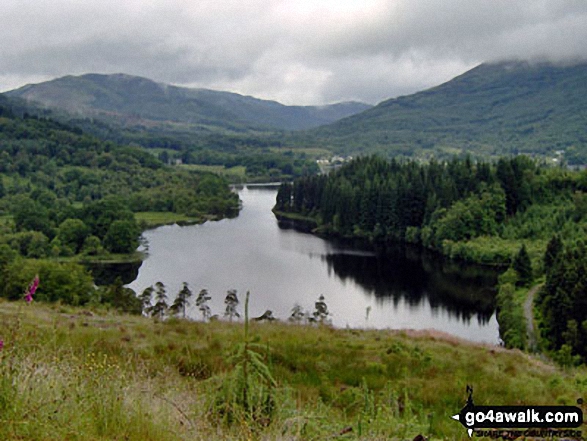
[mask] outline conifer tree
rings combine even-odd
[[[280,186],[276,198],[276,209],[282,211],[286,211],[286,212],[290,210],[292,189],[292,185],[287,182],[283,182]]]
[[[225,299],[225,303],[226,307],[224,315],[225,317],[229,317],[229,321],[233,322],[232,321],[234,317],[240,317],[240,315],[237,311],[237,309],[239,302],[237,295],[237,290],[228,290],[227,295]]]
[[[523,286],[529,286],[532,281],[533,277],[531,261],[526,248],[523,244],[519,251],[515,257],[512,265],[514,269],[518,274],[518,283]]]
[[[303,309],[300,305],[296,303],[292,309],[291,312],[291,316],[290,314],[289,320],[293,322],[298,323],[302,322],[306,317],[306,315]]]
[[[561,240],[558,235],[554,235],[549,242],[546,249],[543,262],[544,264],[544,270],[548,273],[552,269],[554,264],[558,260],[563,249],[563,245]]]
[[[210,318],[211,314],[211,310],[207,303],[212,298],[208,295],[208,291],[206,289],[202,289],[199,293],[196,301],[196,305],[202,314],[204,322]]]
[[[151,309],[151,316],[160,320],[164,318],[168,310],[167,298],[165,286],[162,282],[157,282],[155,285],[156,289],[155,298],[155,305]]]
[[[314,320],[323,323],[327,320],[330,313],[326,304],[324,296],[320,295],[319,299],[315,304],[315,311],[313,312]]]
[[[151,314],[152,305],[151,302],[154,289],[152,285],[143,290],[143,291],[139,296],[140,301],[141,299],[142,306],[142,310],[144,314],[149,315]]]
[[[184,282],[182,288],[170,308],[169,307],[170,311],[173,315],[177,315],[182,312],[182,317],[185,318],[186,314],[185,312],[186,308],[189,304],[189,299],[192,295],[192,291],[189,288],[187,282]]]

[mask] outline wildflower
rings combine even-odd
[[[39,277],[37,274],[27,289],[25,293],[25,300],[27,303],[31,303],[33,299],[33,295],[34,295],[38,287],[39,283]]]
[[[4,346],[4,342],[3,339],[0,339],[0,351],[2,350]]]

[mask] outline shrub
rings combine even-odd
[[[13,300],[21,298],[25,288],[37,274],[41,280],[35,299],[49,301],[60,301],[67,304],[82,305],[89,301],[94,290],[93,281],[89,272],[79,265],[74,263],[60,263],[48,260],[33,260],[17,259],[7,265],[3,291],[3,296]]]

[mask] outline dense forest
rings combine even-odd
[[[500,310],[500,331],[507,346],[524,347],[525,329],[523,318],[514,306],[515,287],[529,287],[534,279],[545,273],[546,283],[537,300],[543,334],[555,356],[566,364],[586,359],[585,344],[587,340],[587,256],[585,240],[587,229],[587,172],[576,172],[542,165],[524,156],[501,159],[495,163],[474,162],[469,159],[426,163],[389,161],[372,156],[357,159],[328,175],[313,176],[282,184],[279,190],[274,211],[278,215],[306,220],[316,225],[315,231],[324,234],[364,238],[376,242],[411,242],[438,251],[448,257],[486,264],[510,266],[511,270],[502,276],[497,301]]]
[[[197,173],[166,166],[153,155],[137,147],[122,146],[85,134],[80,130],[49,119],[20,114],[0,101],[0,279],[2,283],[1,295],[12,299],[22,295],[23,286],[37,274],[44,280],[39,290],[41,299],[46,293],[67,303],[87,303],[92,281],[85,270],[73,262],[94,259],[111,259],[115,255],[132,253],[137,247],[142,227],[134,215],[140,212],[156,212],[173,213],[199,220],[229,216],[238,213],[238,196],[230,191],[225,180],[211,173]]]
[[[524,156],[501,159],[495,163],[475,162],[468,158],[442,162],[432,160],[428,163],[390,161],[371,156],[356,159],[330,175],[311,176],[282,184],[277,196],[275,211],[285,215],[294,213],[310,218],[316,222],[318,232],[349,237],[363,237],[375,241],[403,241],[421,244],[451,257],[487,264],[509,264],[523,241],[535,263],[539,261],[553,233],[560,233],[565,241],[572,241],[581,238],[587,226],[584,192],[587,188],[587,174],[543,166]]]
[[[561,239],[557,234],[549,243],[544,258],[544,265],[546,273],[546,282],[538,297],[537,302],[541,317],[543,337],[548,341],[551,349],[558,351],[557,355],[560,362],[567,365],[582,362],[587,362],[587,244],[583,241],[572,245],[563,243]]]

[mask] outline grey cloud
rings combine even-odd
[[[587,59],[587,4],[584,0],[445,0],[438,2],[427,0],[249,0],[245,2],[233,0],[103,0],[99,1],[69,0],[1,0],[0,12],[0,91],[28,81],[89,72],[123,72],[176,84],[223,89],[294,104],[317,104],[352,99],[374,102],[439,84],[481,62],[514,58],[561,61]]]
[[[540,0],[512,1],[496,0],[491,1],[475,0],[448,0],[441,3],[424,0],[401,0],[381,9],[379,15],[359,26],[355,22],[345,25],[332,24],[333,30],[322,30],[320,37],[326,43],[322,49],[340,56],[346,53],[385,53],[395,58],[411,51],[427,52],[428,56],[437,58],[454,57],[480,61],[503,56],[525,56],[527,52],[541,54],[545,57],[560,57],[559,46],[566,45],[578,55],[585,57],[587,50],[580,42],[587,29],[587,2],[547,2]]]

